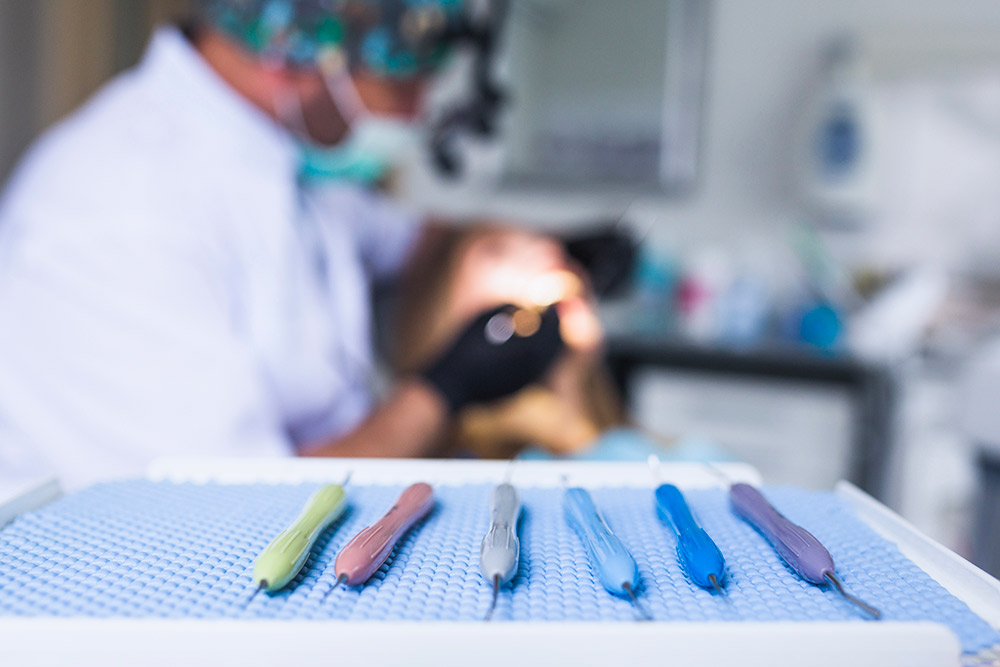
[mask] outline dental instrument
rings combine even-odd
[[[481,543],[480,560],[480,568],[483,575],[492,584],[493,590],[491,606],[484,620],[490,620],[496,607],[500,585],[508,583],[516,573],[519,559],[519,540],[517,534],[517,524],[521,508],[519,496],[514,486],[506,481],[495,487],[491,495],[490,502],[491,523],[488,531]]]
[[[565,488],[563,503],[563,507],[566,520],[582,541],[590,561],[602,585],[611,593],[618,596],[630,598],[636,609],[645,620],[652,620],[652,616],[639,601],[636,594],[639,583],[639,575],[637,565],[631,554],[618,537],[612,532],[605,519],[599,512],[590,495],[585,489],[579,487]]]
[[[784,517],[766,498],[761,492],[749,484],[738,482],[733,483],[720,471],[709,464],[710,469],[729,483],[729,497],[733,510],[765,537],[790,568],[811,584],[822,586],[830,584],[847,600],[877,620],[881,618],[880,611],[847,591],[836,574],[832,556],[823,544],[807,530]]]
[[[724,557],[716,544],[698,522],[680,490],[672,484],[661,483],[657,487],[654,494],[658,516],[671,528],[677,539],[677,553],[679,561],[691,579],[700,587],[713,589],[722,595],[726,574]],[[659,482],[659,458],[654,454],[649,456],[648,463],[654,476]]]
[[[286,586],[301,569],[320,534],[331,524],[342,516],[347,507],[345,487],[349,479],[349,474],[342,484],[327,484],[313,493],[307,501],[302,513],[265,548],[254,562],[253,580],[257,587],[247,604],[262,590],[273,592]]]
[[[429,514],[435,503],[432,486],[421,482],[407,487],[386,514],[374,524],[363,529],[342,549],[335,560],[334,569],[337,579],[327,596],[342,583],[352,586],[359,586],[367,582],[386,560],[393,548],[405,533],[418,521]]]

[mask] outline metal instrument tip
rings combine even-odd
[[[258,586],[247,600],[244,605],[244,609],[246,609],[261,590],[265,589],[268,585],[267,580],[261,580]]]
[[[499,575],[495,575],[493,579],[493,586],[492,601],[489,609],[483,621],[490,621],[495,610],[498,598],[499,584],[500,579]]]
[[[725,595],[725,591],[722,588],[717,578],[714,574],[709,574],[708,577],[709,580],[716,592],[717,592],[721,595]]]
[[[639,614],[639,620],[648,621],[654,620],[651,614],[638,599],[630,584],[626,581],[623,585],[624,590],[627,592],[636,610]]]
[[[337,579],[333,586],[325,593],[321,602],[325,602],[327,598],[340,584],[344,583],[347,579],[347,574],[341,574]]]
[[[877,620],[881,618],[882,615],[880,611],[853,595],[848,593],[840,581],[834,574],[827,572],[824,577],[844,598],[858,607]]]

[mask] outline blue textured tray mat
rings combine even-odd
[[[256,596],[248,606],[253,558],[295,517],[316,485],[201,485],[130,481],[95,486],[16,519],[0,532],[0,615],[167,617],[223,617],[373,620],[482,620],[491,594],[478,569],[479,545],[488,525],[488,485],[438,487],[435,513],[413,529],[365,588],[340,588],[321,601],[334,582],[332,564],[338,550],[361,528],[379,519],[403,487],[349,486],[349,513],[321,537],[304,569],[282,593]],[[831,590],[809,585],[793,574],[753,529],[732,514],[722,489],[687,492],[693,510],[726,555],[729,579],[725,599],[694,586],[678,566],[672,533],[657,519],[650,490],[606,488],[592,491],[596,503],[637,560],[642,579],[641,598],[657,620],[712,621],[864,621],[860,613]],[[883,611],[886,621],[938,621],[951,627],[968,653],[1000,644],[997,632],[863,523],[834,494],[781,487],[765,489],[771,501],[791,519],[805,526],[830,548],[845,586]],[[542,621],[590,620],[631,621],[635,612],[628,601],[611,596],[597,583],[577,537],[563,521],[560,489],[522,488],[521,563],[512,591],[502,592],[494,619]]]

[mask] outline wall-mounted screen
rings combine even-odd
[[[505,182],[510,185],[555,188],[684,192],[696,181],[708,3],[701,0],[511,0],[503,68],[511,99],[503,133]]]

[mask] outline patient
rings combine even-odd
[[[555,307],[558,311],[566,350],[543,381],[505,399],[464,409],[456,419],[442,451],[443,456],[473,454],[485,458],[509,458],[528,445],[539,446],[555,454],[568,454],[588,448],[604,430],[624,423],[621,402],[602,364],[603,335],[583,273],[569,261],[561,245],[549,238],[526,231],[501,227],[480,226],[455,232],[405,276],[395,327],[393,370],[402,374],[421,367],[437,354],[470,318],[488,308],[509,302],[522,307],[516,326],[530,328],[538,308]]]

